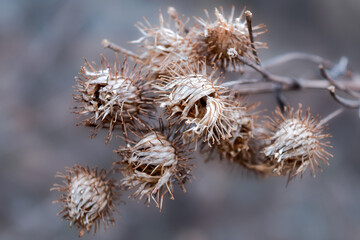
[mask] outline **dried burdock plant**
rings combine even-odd
[[[169,67],[169,75],[163,76],[162,80],[162,84],[156,87],[164,92],[160,96],[161,107],[165,107],[170,118],[179,117],[177,121],[184,121],[189,127],[184,133],[184,139],[191,138],[196,140],[200,138],[211,145],[218,143],[222,140],[230,138],[232,130],[236,127],[236,111],[242,110],[237,103],[231,100],[229,90],[217,84],[219,78],[216,74],[216,67],[208,74],[205,61],[199,61],[194,64],[193,62],[187,63],[183,63],[179,66],[177,65]]]
[[[146,198],[147,205],[153,200],[158,208],[162,209],[164,196],[168,193],[171,199],[174,199],[173,185],[177,184],[186,192],[184,184],[189,180],[191,165],[188,164],[188,151],[187,146],[182,143],[180,134],[173,130],[170,131],[165,129],[162,123],[160,123],[160,130],[149,129],[145,131],[138,130],[136,134],[137,141],[135,142],[128,139],[128,146],[119,148],[116,152],[123,158],[118,163],[121,167],[124,177],[121,185],[127,189],[136,189],[132,196],[141,199]]]
[[[57,214],[62,214],[63,219],[70,221],[70,226],[74,225],[80,229],[79,237],[83,236],[86,231],[88,232],[94,227],[94,235],[100,226],[100,221],[104,222],[103,223],[106,230],[109,224],[114,224],[113,212],[116,211],[114,203],[118,200],[119,194],[116,190],[117,188],[114,183],[114,180],[107,179],[107,174],[104,169],[98,172],[97,169],[86,168],[76,165],[74,167],[68,168],[65,174],[59,172],[55,177],[64,178],[63,185],[55,184],[51,190],[62,191],[62,197],[58,200],[53,202],[60,202],[64,209]]]
[[[273,172],[279,175],[289,175],[290,179],[299,174],[301,175],[310,167],[312,173],[315,177],[316,168],[320,166],[318,161],[320,161],[328,165],[328,158],[333,156],[325,150],[326,147],[330,147],[329,142],[325,140],[330,134],[323,134],[323,130],[326,125],[321,123],[320,120],[310,115],[310,109],[308,108],[304,115],[301,104],[296,112],[294,109],[286,107],[284,113],[281,112],[279,108],[277,108],[274,115],[274,119],[270,119],[268,123],[269,131],[267,138],[268,143],[263,150],[266,157],[268,157],[274,167]]]
[[[240,16],[234,19],[234,13],[235,9],[233,6],[231,14],[228,19],[225,18],[222,7],[220,12],[216,7],[215,10],[216,21],[212,21],[207,10],[205,10],[208,19],[197,18],[198,23],[202,26],[200,34],[197,49],[200,55],[201,56],[206,56],[209,61],[228,71],[241,71],[242,62],[237,56],[242,56],[254,61],[258,61],[256,51],[256,49],[266,47],[266,44],[258,41],[254,41],[253,38],[266,32],[265,30],[259,31],[265,27],[264,25],[258,25],[254,27],[249,26],[251,23],[251,12],[246,11],[246,16],[247,20],[243,20],[245,9],[241,12]]]
[[[86,126],[95,126],[95,131],[99,128],[104,127],[109,128],[109,132],[105,142],[110,140],[115,126],[120,125],[126,132],[126,124],[130,122],[135,118],[150,117],[151,113],[154,109],[152,100],[150,96],[151,90],[150,85],[145,78],[146,75],[141,72],[141,68],[135,67],[131,70],[126,63],[126,58],[122,64],[117,60],[111,66],[103,56],[100,69],[94,66],[85,60],[86,64],[81,69],[80,75],[77,79],[78,83],[76,87],[77,93],[73,98],[79,103],[74,112],[81,116],[87,116],[81,123]]]
[[[144,200],[149,206],[152,200],[161,211],[166,194],[174,200],[174,186],[179,185],[185,192],[185,184],[189,179],[193,164],[191,153],[198,150],[196,143],[200,142],[200,156],[213,159],[221,158],[232,164],[236,164],[263,176],[288,176],[288,180],[303,174],[309,169],[314,176],[321,163],[328,164],[328,160],[332,155],[326,151],[330,146],[324,128],[327,122],[342,112],[343,108],[335,111],[323,119],[311,116],[309,110],[303,111],[301,105],[296,111],[290,107],[283,95],[284,91],[303,91],[308,89],[329,91],[331,97],[345,108],[360,110],[360,81],[347,67],[348,60],[342,57],[337,64],[313,54],[295,53],[285,54],[265,62],[260,60],[257,49],[267,46],[255,39],[264,32],[264,25],[252,26],[252,13],[244,9],[238,18],[234,18],[234,7],[228,20],[221,9],[215,9],[216,20],[211,20],[207,12],[208,20],[197,17],[191,27],[186,26],[189,20],[180,16],[171,6],[168,10],[169,21],[159,14],[159,26],[152,25],[146,20],[136,26],[144,36],[133,42],[139,53],[128,50],[105,39],[101,42],[103,46],[133,60],[135,67],[129,68],[125,62],[120,64],[118,58],[112,65],[103,58],[100,68],[86,61],[77,80],[75,100],[78,104],[74,111],[83,119],[82,124],[93,128],[95,132],[103,128],[108,131],[107,142],[116,134],[126,141],[118,141],[119,148],[115,152],[122,158],[113,165],[114,174],[122,173],[123,177],[118,184],[125,190],[134,191],[131,197]],[[80,236],[95,226],[95,232],[101,219],[105,225],[113,222],[112,212],[116,194],[114,180],[108,180],[108,174],[76,166],[59,176],[64,178],[64,186],[57,185],[52,189],[63,192],[60,202],[64,205],[63,218],[80,228]],[[318,65],[322,79],[309,79],[305,77],[292,77],[273,74],[271,68],[297,60],[305,60]],[[281,107],[276,109],[274,117],[262,122],[265,111],[255,110],[255,105],[249,99],[264,93],[273,93]],[[225,82],[219,81],[234,75],[238,78]],[[235,71],[231,76],[228,71]],[[156,123],[154,118],[161,118]]]

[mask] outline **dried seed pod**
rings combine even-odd
[[[249,157],[248,154],[252,151],[251,147],[249,143],[251,138],[253,138],[254,124],[254,116],[250,114],[250,109],[254,106],[246,106],[240,103],[240,99],[238,99],[237,103],[243,105],[238,111],[234,111],[233,113],[235,121],[234,127],[232,131],[231,138],[223,140],[216,146],[220,152],[224,157],[232,162],[236,162],[240,161]]]
[[[111,224],[115,222],[113,215],[113,212],[117,210],[114,207],[114,202],[117,201],[118,194],[113,180],[107,180],[107,175],[105,169],[99,172],[95,169],[84,168],[80,166],[76,165],[72,168],[67,169],[67,173],[58,173],[56,177],[64,178],[63,185],[54,184],[54,187],[50,190],[55,190],[63,192],[63,193],[60,199],[54,202],[60,202],[63,206],[63,210],[58,213],[63,215],[62,218],[70,222],[70,226],[75,225],[80,229],[80,238],[86,231],[89,232],[94,225],[94,235],[100,226],[100,220],[103,221],[105,229]]]
[[[207,21],[201,18],[197,18],[197,20],[203,29],[198,38],[197,48],[200,56],[206,56],[209,61],[216,64],[223,69],[229,71],[241,71],[242,62],[236,56],[242,56],[254,61],[256,61],[256,57],[252,45],[248,28],[246,21],[242,20],[245,10],[243,10],[238,18],[233,19],[234,15],[234,6],[228,20],[224,16],[223,9],[221,8],[221,13],[216,7],[215,10],[216,21],[212,22],[207,11],[205,10],[208,19]],[[262,34],[266,31],[256,31],[265,27],[264,25],[258,25],[252,28],[254,37]],[[266,47],[267,44],[255,41],[253,46],[257,49]]]
[[[169,16],[175,20],[175,25],[173,28],[170,23],[165,23],[162,13],[159,14],[159,20],[160,26],[154,26],[145,20],[145,24],[139,22],[136,26],[144,36],[132,42],[132,43],[141,44],[142,49],[142,53],[140,56],[140,60],[144,66],[149,66],[154,73],[162,72],[164,66],[172,62],[177,62],[177,61],[195,57],[196,53],[191,35],[185,28],[186,22],[189,20],[179,19],[176,10],[170,7],[168,11]]]
[[[138,118],[142,116],[150,116],[153,109],[153,102],[149,94],[151,92],[149,83],[145,81],[145,75],[141,73],[141,69],[135,66],[131,72],[126,64],[126,58],[121,66],[118,59],[112,67],[107,62],[103,56],[101,68],[97,69],[87,61],[84,67],[81,68],[80,77],[76,79],[78,83],[76,87],[78,94],[73,97],[79,104],[75,109],[75,113],[81,116],[89,116],[81,123],[86,126],[95,126],[95,130],[101,127],[106,127],[110,129],[106,140],[107,143],[111,138],[115,125],[121,125],[126,133],[126,124],[132,122],[134,118]]]
[[[262,142],[258,137],[262,129],[260,125],[256,123],[258,116],[258,112],[254,112],[254,108],[258,107],[258,103],[248,105],[242,97],[234,96],[233,100],[241,108],[233,112],[234,117],[236,121],[235,122],[234,127],[231,133],[231,137],[223,140],[210,148],[206,146],[202,145],[202,153],[208,154],[208,160],[213,159],[215,154],[219,155],[221,160],[225,160],[230,163],[238,164],[251,172],[265,176],[269,175],[271,173],[272,167],[265,163],[265,159],[264,155],[261,151]]]
[[[122,166],[123,176],[122,185],[127,189],[138,188],[132,196],[139,199],[146,198],[149,205],[151,198],[155,203],[158,208],[162,209],[164,196],[169,193],[171,199],[174,199],[173,190],[173,184],[175,183],[180,185],[184,192],[186,191],[184,185],[189,178],[191,167],[187,162],[188,161],[187,154],[186,145],[182,144],[181,139],[173,129],[171,133],[167,133],[162,126],[160,131],[148,130],[147,133],[139,131],[138,142],[129,143],[126,148],[120,147],[116,152],[124,159],[117,163]]]
[[[269,131],[266,137],[267,143],[263,151],[266,156],[274,167],[274,173],[283,176],[288,174],[290,179],[299,174],[302,175],[310,165],[312,174],[315,176],[316,171],[316,167],[319,167],[319,160],[328,165],[328,158],[333,156],[325,150],[324,147],[331,147],[328,141],[323,141],[323,139],[328,138],[330,134],[323,134],[324,125],[319,124],[319,120],[310,115],[309,107],[304,116],[303,113],[301,103],[298,110],[294,112],[294,108],[285,108],[284,115],[278,107],[275,112],[274,119],[271,119],[267,124]]]
[[[233,113],[242,108],[236,105],[237,104],[229,99],[229,90],[216,84],[219,77],[213,80],[216,71],[215,67],[210,74],[206,74],[206,62],[183,62],[182,64],[169,67],[169,75],[165,76],[161,79],[162,83],[155,87],[163,92],[159,100],[161,107],[166,107],[168,115],[172,118],[178,116],[180,121],[184,121],[189,128],[184,133],[184,139],[192,138],[196,140],[202,137],[203,142],[207,142],[211,145],[218,143],[222,140],[230,138],[231,134],[235,127],[236,117]]]
[[[235,120],[234,125],[232,132],[231,137],[222,141],[215,146],[220,154],[220,155],[231,162],[241,163],[245,161],[251,161],[251,159],[255,153],[254,144],[251,143],[254,138],[255,126],[255,120],[257,117],[257,115],[251,113],[251,110],[256,107],[256,104],[246,106],[246,105],[241,98],[235,96],[233,101],[240,107],[237,111],[232,112]]]

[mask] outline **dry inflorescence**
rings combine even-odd
[[[176,66],[169,70],[169,75],[161,77],[162,82],[157,88],[163,91],[159,100],[161,107],[165,108],[170,119],[179,115],[179,121],[182,121],[190,127],[184,132],[184,138],[189,138],[197,140],[199,138],[212,145],[230,137],[231,137],[231,132],[236,126],[236,113],[242,110],[235,101],[231,101],[229,95],[229,90],[216,84],[218,79],[213,80],[216,70],[214,69],[208,74],[205,62],[200,62],[194,63],[190,62],[189,64],[185,63],[181,64],[186,67]]]
[[[141,199],[145,197],[149,206],[151,200],[153,200],[158,208],[162,209],[164,196],[168,193],[171,199],[174,199],[173,184],[177,184],[186,192],[184,184],[189,180],[191,167],[188,163],[187,151],[188,145],[183,143],[180,135],[173,131],[168,132],[163,128],[159,131],[152,129],[143,132],[142,136],[137,136],[138,141],[128,145],[126,148],[120,147],[116,152],[124,159],[118,163],[121,167],[124,177],[121,184],[127,189],[137,188],[132,197]]]
[[[328,140],[329,134],[324,132],[327,122],[339,114],[342,110],[337,110],[323,119],[311,116],[309,108],[304,112],[301,103],[296,110],[283,100],[282,90],[328,89],[335,100],[347,108],[360,108],[360,83],[345,78],[351,75],[343,60],[337,64],[310,54],[294,53],[278,57],[263,65],[256,49],[267,47],[257,37],[266,32],[263,25],[252,26],[252,13],[244,9],[238,17],[234,19],[234,7],[228,19],[221,8],[215,10],[215,20],[206,12],[207,20],[197,17],[193,26],[187,26],[190,20],[178,14],[172,6],[168,10],[170,21],[165,21],[163,14],[159,15],[159,27],[146,21],[137,25],[143,36],[131,43],[138,46],[138,54],[105,40],[101,41],[104,46],[124,56],[124,62],[120,63],[117,55],[114,63],[110,63],[103,56],[100,67],[86,61],[77,78],[75,99],[77,103],[74,111],[82,121],[82,125],[92,128],[95,133],[101,129],[106,129],[108,135],[105,142],[109,141],[114,133],[120,136],[119,147],[114,152],[121,158],[113,164],[112,170],[108,173],[78,166],[68,169],[66,174],[59,174],[64,180],[64,185],[57,185],[52,189],[64,192],[59,201],[63,206],[63,218],[80,228],[80,236],[94,227],[95,232],[101,219],[107,225],[114,222],[112,214],[119,189],[133,191],[132,197],[139,200],[144,199],[148,206],[153,202],[161,211],[167,195],[172,200],[176,194],[175,186],[179,186],[185,193],[185,184],[190,181],[194,161],[193,152],[197,152],[206,159],[219,159],[264,176],[287,176],[289,181],[298,175],[302,176],[308,169],[314,177],[322,162],[328,166],[330,144]],[[320,80],[279,76],[270,72],[271,67],[299,59],[305,59],[320,65],[320,72],[324,79]],[[264,111],[258,109],[259,104],[250,101],[249,94],[274,93],[280,105],[275,111],[273,118],[264,116]],[[229,71],[235,71],[240,80],[223,81]],[[337,91],[343,91],[349,98],[337,96]],[[114,180],[108,178],[111,173],[117,178],[122,175],[122,179]],[[126,59],[130,59],[135,62],[132,68]]]
[[[319,160],[328,165],[328,158],[333,156],[324,149],[326,147],[330,147],[329,142],[322,140],[329,137],[329,134],[323,134],[324,125],[321,125],[317,119],[310,115],[310,108],[307,109],[304,116],[300,105],[299,108],[295,113],[293,108],[285,108],[284,115],[278,107],[275,112],[275,117],[268,122],[269,133],[266,139],[267,143],[264,149],[265,156],[268,157],[274,168],[273,173],[280,175],[289,175],[290,178],[300,174],[302,175],[309,166],[314,176],[316,172],[316,167],[319,167]]]
[[[154,73],[163,72],[163,66],[165,66],[169,63],[175,62],[186,59],[197,57],[195,45],[193,41],[194,37],[194,33],[190,32],[187,32],[185,25],[184,17],[180,20],[176,14],[172,16],[175,20],[175,26],[172,27],[170,24],[165,24],[163,15],[160,12],[159,19],[160,26],[152,26],[146,19],[144,24],[139,22],[136,26],[143,35],[142,37],[130,42],[136,44],[140,44],[140,48],[141,54],[136,60],[141,62],[144,66],[148,66]],[[174,14],[170,8],[169,10],[169,14]]]
[[[231,14],[228,19],[226,19],[221,7],[221,13],[216,7],[215,10],[216,21],[212,22],[207,10],[206,13],[208,19],[207,21],[201,18],[197,18],[198,23],[201,25],[201,32],[199,35],[200,41],[197,41],[197,50],[201,56],[206,56],[210,62],[214,62],[223,69],[229,71],[240,71],[243,64],[241,60],[236,57],[243,56],[257,62],[257,56],[253,54],[255,49],[266,48],[266,44],[258,41],[252,42],[251,39],[248,24],[243,18],[245,7],[238,18],[234,18],[234,12],[235,8],[233,6]],[[259,25],[252,28],[254,37],[262,34],[266,32],[266,30],[260,31],[256,31],[265,28],[265,25]],[[246,14],[251,14],[248,10]]]
[[[148,96],[151,89],[150,84],[146,82],[145,75],[141,73],[141,69],[135,66],[131,71],[126,63],[126,58],[121,65],[118,60],[111,66],[103,56],[101,66],[97,68],[85,60],[86,65],[81,68],[80,77],[77,78],[77,84],[76,89],[78,94],[73,97],[79,104],[75,109],[75,113],[81,116],[88,116],[81,123],[86,126],[95,126],[95,130],[101,127],[109,128],[109,132],[105,142],[110,140],[115,126],[119,125],[126,129],[126,125],[132,122],[135,118],[146,117],[150,117],[154,108],[152,99]]]
[[[117,199],[118,194],[116,191],[115,181],[111,179],[108,181],[105,169],[99,172],[95,169],[90,169],[75,165],[74,167],[67,169],[67,174],[59,173],[56,176],[64,179],[63,185],[56,185],[51,189],[63,192],[61,198],[54,202],[61,202],[63,206],[63,210],[59,212],[64,218],[70,222],[70,226],[75,225],[80,229],[79,235],[82,236],[86,231],[89,232],[94,225],[94,234],[100,226],[100,221],[103,221],[104,227],[107,228],[109,224],[113,224],[114,222],[113,212],[115,211],[115,205],[114,203]]]
[[[237,111],[233,112],[235,121],[236,121],[231,132],[231,137],[225,139],[221,141],[215,146],[214,150],[219,154],[221,159],[225,159],[231,163],[236,163],[241,165],[245,167],[249,170],[253,170],[249,167],[255,164],[261,160],[262,154],[260,154],[258,135],[260,135],[259,127],[256,122],[258,113],[251,111],[257,107],[257,104],[246,104],[244,99],[234,96],[233,97],[233,101],[241,105],[241,109]]]

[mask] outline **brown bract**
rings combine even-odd
[[[55,177],[64,178],[63,185],[55,184],[51,190],[61,191],[62,195],[60,199],[54,202],[60,202],[64,209],[57,214],[62,214],[63,219],[70,221],[70,226],[75,225],[80,229],[79,235],[82,237],[86,230],[88,233],[94,225],[94,235],[100,226],[100,220],[104,223],[105,230],[109,224],[113,224],[115,221],[113,216],[113,212],[116,211],[114,203],[117,199],[118,193],[114,192],[116,188],[113,180],[107,180],[107,175],[105,169],[99,172],[95,169],[84,168],[80,166],[76,165],[72,168],[68,168],[65,174],[59,172]]]
[[[96,130],[102,127],[109,128],[109,132],[105,142],[110,141],[115,125],[121,125],[126,134],[126,124],[131,123],[136,118],[143,116],[150,116],[153,108],[153,102],[149,94],[150,92],[149,83],[145,81],[146,76],[142,74],[140,68],[134,67],[131,71],[126,64],[126,58],[121,65],[118,60],[111,67],[107,62],[104,56],[100,68],[95,67],[87,61],[84,67],[81,68],[80,76],[77,79],[76,89],[77,93],[74,97],[78,105],[75,109],[75,113],[81,116],[87,116],[81,123],[86,126],[94,126]]]
[[[333,156],[324,149],[326,147],[330,147],[329,142],[323,140],[331,136],[328,134],[324,134],[323,131],[325,125],[320,124],[318,119],[310,115],[309,107],[304,114],[300,103],[298,111],[297,109],[295,112],[293,108],[286,108],[283,114],[278,107],[276,110],[273,119],[270,119],[267,125],[269,132],[266,137],[267,143],[263,151],[266,156],[274,167],[274,173],[278,175],[289,175],[289,180],[299,174],[302,175],[309,166],[312,173],[315,177],[316,169],[320,166],[319,161],[320,161],[328,165],[328,158]]]
[[[196,48],[200,57],[206,56],[209,62],[218,64],[217,65],[221,68],[227,71],[241,71],[242,63],[236,56],[242,56],[254,61],[258,60],[254,54],[254,48],[266,48],[266,44],[261,42],[255,41],[253,47],[252,45],[246,20],[242,20],[245,9],[241,12],[240,16],[234,19],[234,7],[232,10],[230,17],[226,20],[222,8],[220,8],[221,12],[215,7],[215,12],[216,20],[212,21],[207,11],[205,10],[208,19],[196,18],[201,27]],[[267,31],[257,31],[264,28],[264,25],[258,25],[251,28],[253,31],[252,33],[255,38]]]
[[[164,196],[169,193],[171,199],[174,199],[173,188],[173,184],[179,184],[183,191],[186,192],[184,184],[188,181],[191,169],[189,164],[187,164],[188,159],[186,156],[186,146],[182,144],[181,140],[174,131],[166,134],[164,130],[160,131],[150,130],[138,136],[136,142],[128,140],[129,143],[127,147],[121,147],[116,151],[123,159],[118,163],[121,167],[124,177],[121,185],[127,189],[136,189],[132,196],[141,199],[146,198],[146,203],[150,204],[151,198],[155,203],[158,208],[162,209]]]

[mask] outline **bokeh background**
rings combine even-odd
[[[56,171],[63,171],[64,167],[79,164],[109,168],[117,158],[112,152],[117,142],[105,146],[103,134],[94,139],[88,138],[89,129],[74,126],[77,121],[70,111],[73,104],[72,99],[74,78],[83,62],[82,57],[99,62],[101,52],[112,58],[112,51],[102,49],[99,42],[105,37],[117,43],[133,48],[127,41],[137,39],[141,35],[133,25],[144,16],[152,23],[158,23],[157,17],[160,8],[165,13],[169,4],[188,16],[204,16],[203,9],[207,8],[212,14],[214,7],[223,6],[228,14],[233,4],[239,14],[245,4],[253,13],[255,24],[266,23],[269,32],[260,39],[268,43],[270,49],[259,52],[263,60],[291,51],[299,51],[317,54],[336,61],[342,56],[347,56],[354,71],[360,72],[360,33],[359,29],[360,0],[291,0],[212,1],[184,0],[180,1],[146,0],[129,1],[59,0],[48,1],[32,0],[0,0],[0,214],[0,240],[32,239],[77,239],[77,231],[55,215],[61,209],[51,202],[59,197],[58,193],[50,192]],[[193,175],[197,177],[188,186],[186,195],[177,188],[175,201],[167,200],[161,214],[153,205],[149,208],[141,203],[127,199],[128,194],[124,193],[122,199],[128,203],[118,206],[121,217],[117,216],[117,224],[106,232],[102,230],[95,236],[87,235],[84,239],[185,239],[189,240],[224,239],[360,239],[360,233],[360,120],[356,111],[348,110],[330,123],[329,130],[333,137],[333,158],[330,165],[315,179],[307,175],[302,179],[297,179],[286,186],[286,179],[280,178],[259,179],[238,168],[214,161],[207,164],[198,161]],[[340,106],[329,97],[326,91],[309,92],[305,93],[285,93],[290,103],[296,105],[300,101],[306,106],[311,106],[312,112],[325,116]],[[288,75],[299,74],[310,76],[317,72],[315,65],[303,63],[297,63],[276,70]],[[251,99],[263,101],[262,108],[273,110],[276,103],[272,94]]]

